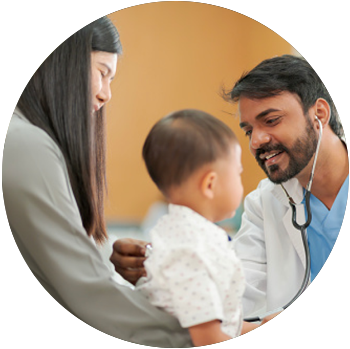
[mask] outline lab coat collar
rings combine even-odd
[[[305,252],[300,232],[293,226],[292,221],[292,212],[291,208],[289,204],[289,200],[285,193],[280,185],[275,185],[273,190],[276,198],[280,201],[280,203],[286,206],[286,212],[282,218],[283,224],[294,247],[304,267],[306,266],[305,259]],[[298,222],[305,222],[305,216],[304,205],[302,204],[303,198],[303,189],[299,182],[295,177],[283,184],[286,190],[296,203],[297,218]]]
[[[283,184],[283,185],[289,194],[297,204],[301,203],[303,199],[303,191],[302,187],[299,182],[296,178],[294,178],[284,183]],[[279,201],[286,206],[289,206],[289,200],[286,195],[281,185],[275,184],[273,190],[274,194]]]

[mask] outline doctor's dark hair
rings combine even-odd
[[[233,132],[228,126],[218,119],[203,111],[192,109],[186,109],[172,113],[157,122],[153,127],[149,133],[144,144],[142,153],[149,175],[163,194],[167,196],[168,190],[181,184],[186,180],[198,169],[204,165],[215,161],[229,154],[232,143],[239,142]]]
[[[55,142],[62,152],[67,166],[72,188],[79,210],[83,225],[88,235],[93,237],[99,243],[103,242],[107,236],[105,227],[103,203],[106,189],[105,160],[105,125],[104,108],[92,115],[91,90],[91,51],[99,51],[120,54],[122,50],[118,32],[111,20],[106,17],[102,17],[84,27],[71,36],[55,49],[45,60],[31,78],[24,90],[18,102],[17,106],[31,123],[44,130]]]
[[[340,138],[344,136],[344,131],[334,104],[331,97],[323,83],[317,74],[308,62],[303,58],[291,55],[285,55],[268,59],[263,61],[249,72],[244,74],[235,84],[231,91],[223,94],[225,99],[235,102],[239,101],[240,97],[246,97],[252,99],[261,99],[277,95],[284,91],[296,94],[299,97],[305,116],[308,111],[316,102],[318,98],[324,98],[328,103],[331,110],[331,115],[329,124],[334,133]]]

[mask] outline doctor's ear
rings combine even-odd
[[[217,177],[218,177],[217,173],[214,171],[210,171],[204,176],[201,182],[200,188],[202,193],[205,197],[209,199],[213,199],[215,195],[215,189],[217,181]]]
[[[331,113],[331,109],[328,103],[325,99],[321,98],[318,98],[314,106],[314,110],[315,116],[316,127],[319,128],[319,124],[316,118],[318,118],[321,122],[324,128],[327,124],[328,124],[330,119]]]

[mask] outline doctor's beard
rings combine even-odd
[[[268,177],[273,183],[278,184],[285,182],[293,178],[301,172],[308,164],[312,158],[316,150],[317,144],[317,135],[308,116],[306,116],[306,128],[304,134],[297,138],[291,148],[287,148],[282,144],[273,144],[275,145],[268,144],[258,149],[255,156],[256,160]],[[289,157],[289,162],[288,167],[283,171],[278,164],[274,164],[266,168],[264,160],[260,159],[260,155],[272,151],[285,152]]]

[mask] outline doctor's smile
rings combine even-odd
[[[240,120],[241,118],[240,126],[249,138],[250,151],[254,156],[257,162],[272,182],[279,184],[284,182],[298,175],[302,172],[308,172],[310,162],[315,152],[317,141],[316,131],[308,113],[304,113],[299,97],[293,93],[285,91],[278,94],[262,99],[250,99],[245,97],[241,97],[239,102]],[[298,121],[297,125],[295,122],[296,118]]]

